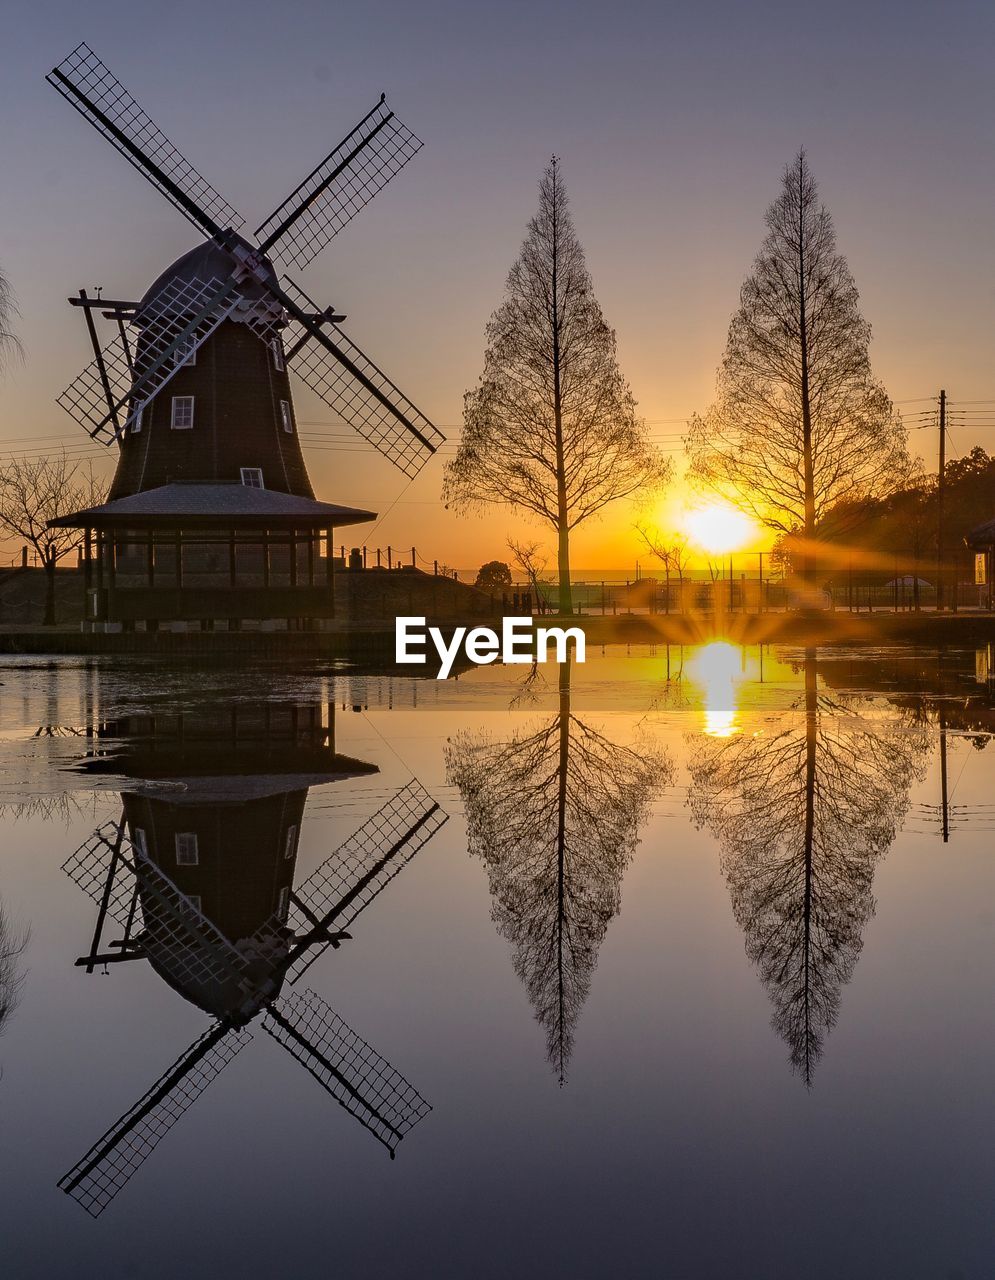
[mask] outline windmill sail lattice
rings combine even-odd
[[[291,370],[327,405],[410,478],[418,473],[426,461],[444,441],[445,437],[376,365],[331,321],[324,321],[322,332],[335,351],[309,339],[309,333],[298,320],[292,319],[284,338]],[[292,282],[284,278],[283,283],[290,297],[301,305],[317,311],[316,304]],[[353,369],[362,374],[362,380],[355,378]]]
[[[136,168],[196,226],[206,234],[212,235],[222,228],[239,228],[244,220],[181,154],[124,87],[84,42],[45,78]]]
[[[431,1106],[393,1066],[346,1024],[343,1019],[312,991],[296,991],[267,1010],[262,1025],[267,1032],[288,1050],[333,1097],[383,1143],[393,1155],[397,1145],[416,1123],[431,1111]]]
[[[359,915],[448,820],[448,816],[417,781],[413,779],[331,855],[292,895],[289,923],[296,934],[310,940],[317,924],[320,937],[332,930],[344,930]],[[320,953],[310,943],[292,955],[288,972],[292,982],[298,980]]]
[[[137,886],[132,876],[110,876],[116,861],[131,848],[122,822],[108,821],[95,831],[64,863],[62,869],[92,900],[99,904],[103,902],[106,894],[106,912],[121,925],[127,927],[130,923],[140,928],[140,915],[136,917],[137,903]]]
[[[202,995],[212,989],[229,1004],[234,993],[245,1002],[237,1012],[242,1017],[252,1016],[265,998],[273,993],[276,984],[272,977],[262,983],[252,971],[251,963],[149,858],[140,858],[136,870],[147,905],[145,915],[148,937],[146,948],[150,953],[154,951],[186,988],[196,987]]]
[[[79,1162],[59,1182],[59,1188],[73,1197],[94,1217],[99,1216],[175,1123],[251,1039],[251,1033],[219,1024],[205,1033],[166,1071],[134,1106],[112,1126]]]
[[[423,144],[386,106],[383,96],[378,104],[295,190],[256,231],[263,252],[270,253],[284,263],[305,267],[324,247],[391,179],[417,152]]]
[[[239,306],[241,300],[231,281],[223,282],[215,277],[208,281],[174,279],[166,283],[143,315],[141,344],[133,375],[130,366],[132,357],[124,339],[118,336],[101,352],[114,400],[109,407],[99,362],[92,361],[58,399],[58,403],[84,426],[92,437],[106,435],[109,442],[127,430],[147,403],[172,379],[178,370]],[[276,326],[263,324],[257,327],[260,337],[265,341],[277,332]]]

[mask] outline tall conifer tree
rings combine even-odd
[[[507,281],[505,300],[488,323],[484,370],[478,386],[465,394],[464,427],[458,453],[446,470],[444,501],[458,509],[495,504],[511,504],[552,527],[557,535],[560,610],[571,612],[570,533],[609,504],[662,484],[669,474],[669,463],[649,444],[644,426],[635,415],[635,402],[618,366],[615,335],[604,320],[570,215],[558,161],[554,156],[541,179],[539,208]]]
[[[813,569],[812,546],[821,517],[836,504],[882,494],[896,487],[910,471],[905,431],[883,387],[872,376],[868,351],[871,330],[858,309],[858,292],[845,258],[838,252],[831,215],[821,203],[804,150],[785,169],[781,194],[766,212],[768,234],[741,290],[740,304],[731,321],[724,357],[717,377],[717,399],[705,417],[693,417],[688,440],[692,476],[714,486],[774,530],[803,538],[805,568]]]

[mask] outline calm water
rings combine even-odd
[[[993,1054],[995,692],[985,653],[713,646],[605,650],[568,674],[485,668],[444,683],[313,669],[228,673],[66,660],[9,660],[0,669],[0,890],[6,937],[0,1001],[9,1008],[0,1038],[0,1220],[4,1276],[572,1276],[963,1279],[995,1276]]]

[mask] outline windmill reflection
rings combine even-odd
[[[309,786],[377,772],[375,766],[335,753],[332,709],[264,704],[196,714],[144,716],[99,727],[98,742],[124,740],[124,749],[106,754],[102,745],[84,768],[127,774],[143,781],[122,793],[123,817],[102,827],[65,862],[65,871],[99,906],[89,952],[76,962],[87,969],[144,959],[166,983],[213,1019],[208,1028],[58,1184],[97,1217],[175,1122],[250,1039],[255,1020],[393,1154],[399,1141],[431,1108],[414,1088],[312,990],[290,990],[320,954],[350,937],[349,926],[447,820],[445,814],[416,780],[404,786],[302,883],[295,885],[296,849]],[[166,779],[179,786],[163,792]]]
[[[689,736],[690,806],[696,825],[709,829],[720,843],[722,869],[730,890],[734,914],[745,935],[747,954],[756,965],[774,1006],[772,1025],[789,1047],[791,1064],[809,1086],[827,1035],[837,1022],[842,987],[849,981],[861,949],[863,929],[875,910],[871,887],[876,863],[888,850],[907,809],[912,780],[922,776],[929,740],[927,731],[903,718],[866,718],[859,698],[820,687],[820,663],[815,649],[807,649],[801,664],[804,683],[801,702],[763,731],[724,738]]]
[[[448,778],[459,790],[465,806],[470,852],[485,863],[493,902],[492,918],[513,949],[515,971],[524,985],[546,1040],[547,1059],[564,1083],[577,1021],[589,990],[601,943],[621,904],[621,883],[655,790],[668,784],[673,768],[658,749],[635,750],[615,743],[571,712],[570,663],[559,668],[559,700],[556,714],[503,741],[464,732],[453,738],[446,751]]]

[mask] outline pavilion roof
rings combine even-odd
[[[971,530],[967,535],[965,540],[968,546],[974,548],[983,548],[995,545],[995,517]]]
[[[287,526],[342,527],[372,521],[376,513],[243,484],[171,483],[88,508],[50,521],[50,527],[79,527],[185,525],[232,527],[266,527]]]

